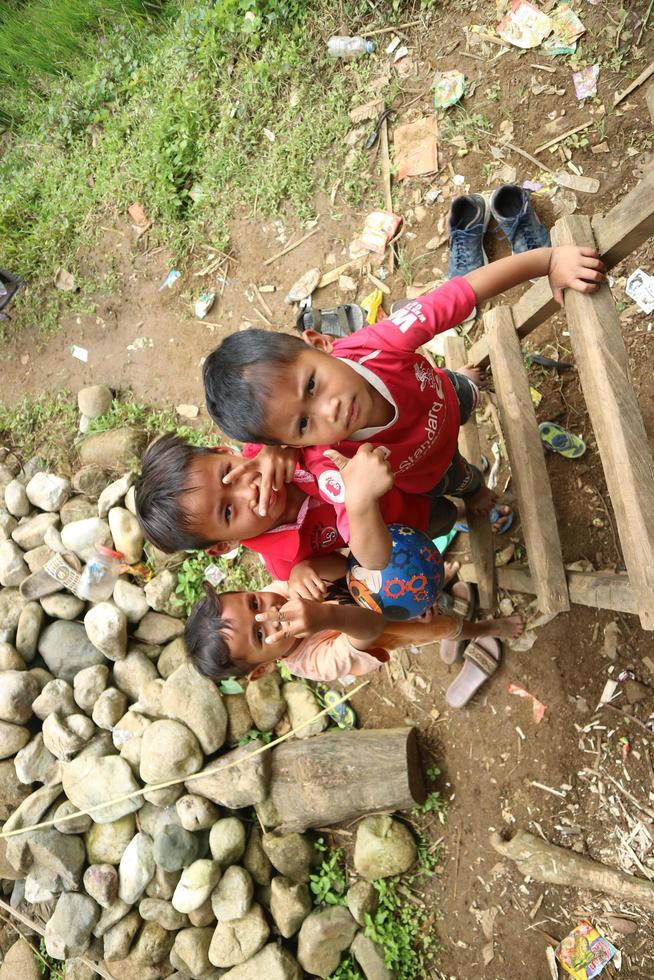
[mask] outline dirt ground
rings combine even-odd
[[[449,804],[445,822],[430,816],[433,841],[442,838],[441,874],[429,892],[440,915],[441,976],[456,980],[550,979],[544,951],[549,937],[560,939],[586,916],[622,951],[621,976],[633,980],[654,977],[654,932],[646,909],[594,893],[528,882],[490,844],[491,832],[520,828],[643,877],[654,879],[654,777],[649,750],[653,737],[642,724],[654,709],[654,690],[640,690],[642,702],[630,704],[639,692],[620,685],[616,708],[594,713],[606,681],[630,667],[636,680],[654,685],[651,641],[635,617],[577,607],[536,629],[534,646],[522,652],[506,648],[501,669],[468,709],[448,711],[443,694],[455,671],[440,662],[437,645],[401,654],[354,699],[362,723],[375,728],[412,723],[419,727],[426,765],[439,765],[443,774],[437,786]],[[308,230],[291,218],[274,222],[257,214],[241,215],[234,223],[225,291],[204,323],[193,317],[192,304],[202,290],[216,285],[211,276],[198,275],[216,253],[199,251],[171,291],[158,289],[175,257],[146,236],[137,242],[127,221],[108,225],[97,248],[82,257],[82,272],[100,277],[110,268],[117,278],[114,291],[94,296],[95,313],[63,320],[60,332],[40,349],[36,324],[18,323],[3,353],[3,400],[12,405],[24,395],[100,382],[153,403],[202,405],[201,360],[227,332],[264,321],[252,313],[251,284],[276,287],[263,295],[275,326],[292,329],[294,314],[282,299],[292,282],[311,266],[332,267],[347,260],[347,248],[368,209],[344,207],[336,189],[335,207],[326,196],[316,201],[317,233],[303,245],[266,267],[264,261]],[[502,125],[513,128],[512,143],[530,152],[550,137],[592,118],[589,144],[608,143],[608,153],[593,153],[589,146],[572,148],[572,162],[601,183],[596,195],[536,194],[534,203],[547,224],[576,203],[577,213],[606,212],[652,165],[648,139],[651,128],[642,88],[611,112],[613,90],[624,87],[624,77],[602,67],[598,101],[576,102],[567,58],[547,59],[539,51],[522,54],[490,44],[467,48],[462,28],[482,17],[448,7],[432,36],[407,35],[414,71],[403,80],[395,121],[408,121],[432,110],[430,84],[435,69],[461,68],[475,88],[464,104],[469,112],[483,112],[493,123],[489,136],[465,127],[466,147],[441,141],[439,174],[433,179],[409,179],[400,186],[396,208],[405,218],[402,245],[410,259],[414,284],[441,278],[447,265],[447,246],[427,247],[441,237],[450,198],[463,190],[486,192],[508,179],[507,166],[516,168],[516,181],[538,180],[538,169],[518,154],[493,157]],[[542,395],[537,418],[552,419],[587,437],[588,451],[581,462],[547,459],[566,563],[585,561],[598,570],[623,567],[601,465],[574,367],[560,376],[532,367],[529,378]],[[634,380],[650,441],[654,442],[654,387],[649,319],[624,294],[625,276],[639,266],[654,273],[654,247],[650,241],[612,273]],[[531,335],[527,347],[574,362],[562,314]],[[603,31],[615,10],[584,3],[579,12],[602,55],[612,46]],[[530,703],[507,693],[511,681],[548,705],[543,721],[535,725]],[[604,628],[614,621],[619,629],[616,660],[604,656]],[[325,308],[345,299],[336,284],[318,293],[313,301]],[[386,280],[394,300],[407,289],[398,271]],[[498,545],[523,547],[519,522]],[[539,155],[551,168],[566,168],[558,152]],[[70,356],[72,343],[89,350],[86,365]],[[442,188],[441,199],[429,206],[424,195],[433,187]],[[491,258],[505,253],[506,245],[490,237]],[[497,437],[489,420],[481,426],[487,445]],[[452,552],[465,561],[465,541],[457,540]],[[516,608],[525,610],[531,598],[512,595]],[[469,335],[474,339],[483,331],[479,317]],[[644,16],[646,3],[636,3],[634,15]],[[510,474],[504,459],[500,486]],[[555,68],[555,74],[532,67],[539,64]],[[373,288],[363,280],[358,297]],[[651,59],[651,48],[636,73]],[[372,150],[371,176],[377,169]]]

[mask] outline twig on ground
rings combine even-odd
[[[305,242],[320,230],[317,226],[297,241],[285,247],[284,249],[270,257],[264,261],[263,265],[267,266],[296,248]]]

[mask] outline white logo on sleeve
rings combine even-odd
[[[320,473],[317,480],[319,489],[325,498],[335,503],[340,503],[344,502],[345,496],[345,487],[340,472],[336,469],[332,470],[326,470]]]

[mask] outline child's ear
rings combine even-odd
[[[302,336],[305,342],[310,346],[323,352],[330,354],[333,352],[333,338],[327,336],[313,329],[310,329],[303,331]]]
[[[258,679],[264,676],[274,670],[276,666],[276,660],[274,659],[268,662],[260,664],[247,674],[247,679],[250,681]]]
[[[229,454],[236,455],[235,450],[228,446],[213,446],[215,447],[210,447],[210,451],[214,453],[221,454]]]
[[[225,541],[223,542],[217,542],[210,546],[204,549],[207,554],[214,557],[218,557],[226,554],[239,546],[240,542],[236,541]]]

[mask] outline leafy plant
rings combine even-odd
[[[252,729],[239,739],[239,745],[245,745],[253,741],[260,741],[264,744],[270,743],[273,738],[273,732],[263,732],[257,729]]]
[[[342,850],[338,848],[331,849],[325,845],[323,838],[319,838],[315,843],[316,850],[324,856],[321,864],[316,873],[310,875],[309,886],[314,896],[314,903],[318,905],[346,905],[346,899],[345,894],[347,886]]]
[[[183,561],[177,573],[176,595],[173,600],[174,604],[184,607],[184,611],[188,615],[193,607],[205,594],[205,575],[207,567],[214,562],[213,558],[203,551],[198,551]]]
[[[64,980],[64,965],[63,961],[53,958],[47,951],[45,944],[45,940],[41,937],[38,953],[36,951],[34,956],[38,971],[42,976],[46,976],[51,980]]]

